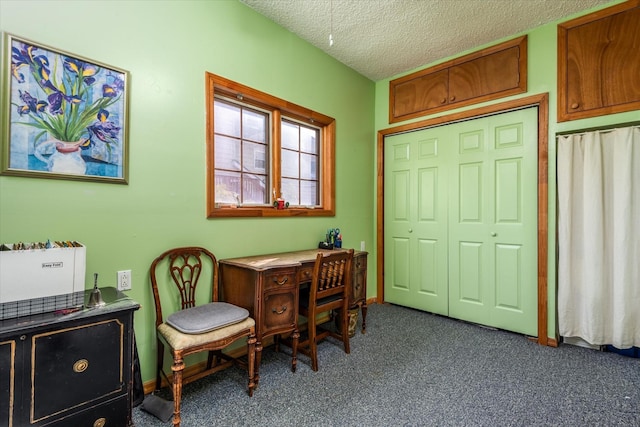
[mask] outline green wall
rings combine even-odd
[[[376,131],[392,127],[388,122],[388,79],[373,83],[235,0],[197,1],[73,1],[24,1],[0,0],[0,30],[130,71],[130,174],[129,185],[0,176],[0,242],[76,239],[87,246],[87,287],[91,287],[93,272],[99,273],[101,285],[115,285],[116,270],[132,269],[133,289],[127,293],[143,305],[134,318],[144,382],[152,379],[155,353],[153,304],[149,290],[148,267],[153,258],[168,247],[196,244],[210,248],[221,258],[315,247],[327,228],[339,226],[345,234],[345,246],[359,248],[360,241],[365,241],[369,254],[368,297],[376,296],[375,239]],[[337,122],[336,189],[337,212],[334,218],[205,219],[205,70],[336,118]],[[555,272],[555,133],[640,120],[640,111],[563,123],[556,123],[556,23],[529,30],[529,92],[509,99],[547,92],[550,96],[549,139],[549,336],[553,336],[556,324]]]
[[[557,122],[557,24],[603,7],[600,7],[579,13],[566,19],[539,27],[525,33],[517,34],[480,46],[475,50],[526,34],[528,35],[528,89],[527,93],[450,111],[390,125],[388,120],[389,90],[389,81],[420,69],[426,68],[453,58],[444,58],[434,63],[376,82],[376,111],[375,126],[377,131],[452,113],[474,109],[483,106],[543,93],[549,93],[549,171],[548,218],[549,222],[548,241],[548,318],[548,337],[554,337],[557,323],[556,302],[556,142],[556,134],[562,132],[636,121],[640,120],[640,111],[636,111],[593,118],[560,123]],[[604,8],[623,1],[619,0],[608,3]],[[460,56],[470,52],[466,51],[454,56]]]
[[[339,226],[344,233],[344,246],[359,248],[362,240],[370,251],[374,246],[374,83],[236,1],[22,1],[0,0],[0,31],[130,71],[130,114],[129,118],[130,170],[129,185],[23,177],[0,176],[0,243],[21,241],[76,240],[87,245],[86,282],[89,289],[93,284],[93,273],[99,273],[99,284],[115,286],[116,270],[131,269],[133,289],[127,293],[143,306],[135,315],[135,326],[144,382],[153,378],[155,361],[154,311],[147,271],[154,257],[171,246],[204,245],[220,258],[312,248],[322,239],[327,228]],[[337,125],[336,162],[336,217],[323,218],[207,219],[205,213],[205,71],[211,72],[335,118]],[[375,295],[375,265],[369,262],[368,296]]]

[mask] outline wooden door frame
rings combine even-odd
[[[450,124],[458,122],[530,107],[538,107],[538,140],[537,193],[538,209],[537,216],[538,276],[537,280],[538,310],[538,335],[537,342],[542,345],[557,346],[557,337],[548,337],[548,231],[548,165],[549,93],[543,93],[474,109],[380,130],[377,134],[377,220],[376,228],[377,248],[377,302],[384,303],[384,150],[385,137],[426,128]]]

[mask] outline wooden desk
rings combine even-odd
[[[346,249],[323,250],[319,249],[297,251],[219,260],[222,300],[248,309],[256,323],[257,349],[261,350],[263,340],[270,336],[286,333],[298,333],[297,323],[299,298],[298,293],[299,284],[311,281],[315,260],[318,252],[330,253]],[[357,250],[354,254],[351,307],[360,307],[362,312],[362,331],[364,334],[366,322],[366,286],[367,252]],[[259,369],[261,358],[261,351],[257,351],[256,362],[256,383],[259,379]]]

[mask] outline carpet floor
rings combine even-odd
[[[289,351],[286,347],[278,354],[271,348],[264,349],[260,373],[260,385],[251,398],[246,392],[246,373],[239,368],[233,368],[186,385],[183,390],[182,427],[221,426],[579,426],[640,426],[640,359],[569,345],[554,348],[541,346],[521,335],[487,328],[399,306],[374,304],[369,307],[366,334],[360,334],[360,318],[357,333],[351,340],[351,354],[345,354],[337,341],[329,339],[319,344],[319,372],[312,372],[309,357],[299,355],[297,373],[291,373]],[[169,426],[137,407],[132,416],[137,427]],[[156,395],[170,400],[169,389],[164,389]]]

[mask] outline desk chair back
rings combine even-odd
[[[354,251],[350,248],[346,253],[342,251],[328,254],[318,253],[315,263],[311,282],[309,286],[308,297],[300,296],[300,314],[307,317],[308,327],[308,338],[299,343],[299,350],[304,354],[308,354],[311,358],[313,371],[318,371],[317,343],[330,335],[343,343],[345,353],[350,353],[348,326],[349,295],[351,291],[351,270]],[[325,312],[330,312],[329,321],[323,324],[317,324],[318,315]],[[333,320],[337,312],[338,316],[337,330],[333,330]]]

